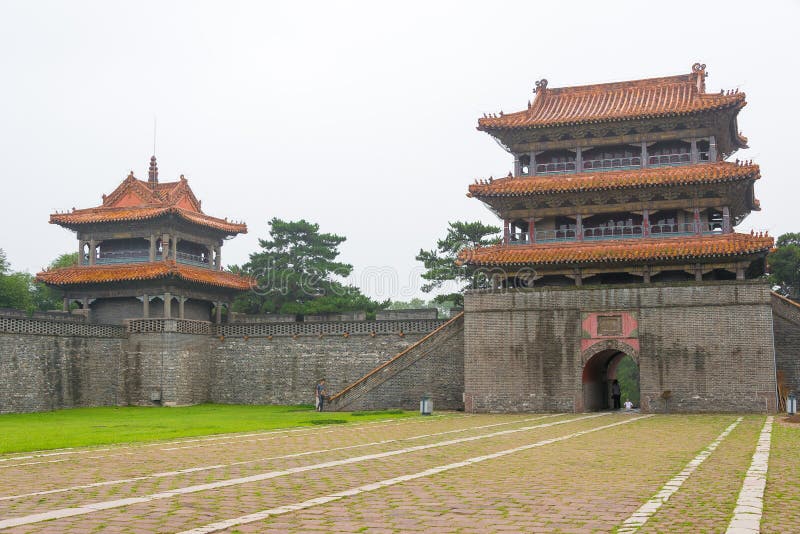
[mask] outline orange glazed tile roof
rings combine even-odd
[[[459,264],[466,264],[480,266],[578,264],[593,263],[612,263],[654,261],[666,261],[740,256],[768,252],[773,246],[773,238],[764,236],[737,233],[713,236],[634,239],[550,244],[516,245],[500,245],[462,251],[458,259]]]
[[[760,178],[760,170],[758,165],[750,163],[717,162],[680,166],[656,167],[639,169],[601,172],[583,172],[575,174],[567,174],[524,177],[513,177],[485,180],[469,186],[468,196],[479,197],[517,196],[571,192],[653,187],[693,184],[715,183],[745,179],[756,180]]]
[[[101,222],[119,222],[151,219],[172,213],[184,219],[202,226],[213,228],[230,234],[247,233],[247,224],[230,222],[226,220],[213,217],[173,206],[142,206],[138,207],[106,208],[101,207],[76,210],[72,212],[51,214],[50,223],[68,227]]]
[[[94,223],[131,221],[152,219],[168,214],[174,214],[187,221],[221,231],[231,235],[248,232],[246,224],[233,222],[204,214],[201,209],[201,202],[197,200],[183,175],[178,182],[150,183],[136,179],[132,172],[110,195],[103,195],[103,205],[91,208],[74,210],[70,212],[50,214],[50,223],[70,227]]]
[[[101,284],[118,282],[152,280],[170,278],[175,278],[201,284],[245,291],[251,289],[253,283],[251,279],[225,271],[219,271],[180,264],[169,261],[114,265],[103,265],[71,267],[44,271],[37,274],[36,279],[47,284],[57,286],[65,286],[87,284]]]
[[[546,79],[537,82],[536,97],[526,110],[497,116],[486,116],[480,119],[478,129],[484,131],[503,129],[529,129],[565,125],[685,115],[728,108],[742,108],[745,104],[745,93],[705,93],[705,65],[695,64],[691,73],[682,75],[621,82],[559,88],[548,88]]]

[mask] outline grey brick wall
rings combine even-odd
[[[424,394],[431,397],[434,409],[463,410],[464,358],[464,317],[458,317],[379,367],[370,371],[368,375],[353,384],[339,396],[331,401],[331,410],[369,410],[393,408],[412,410],[418,409],[420,399]]]
[[[583,363],[581,347],[581,314],[585,312],[627,311],[637,315],[642,409],[657,412],[666,409],[660,395],[666,390],[673,392],[668,410],[699,412],[762,412],[775,409],[775,389],[772,320],[769,288],[761,282],[727,282],[684,285],[661,285],[599,288],[595,289],[555,288],[498,292],[473,292],[465,297],[465,408],[470,411],[572,411],[581,408]]]
[[[126,298],[100,299],[95,301],[89,306],[90,310],[90,318],[92,322],[100,324],[123,324],[124,319],[133,318],[138,318],[143,316],[143,303],[134,297]]]
[[[423,337],[422,333],[402,336],[389,334],[367,335],[354,335],[347,337],[340,335],[310,336],[277,336],[272,339],[261,337],[215,339],[209,344],[212,364],[211,401],[219,403],[244,404],[314,404],[313,388],[320,378],[327,378],[329,393],[335,393]]]
[[[209,345],[213,342],[210,336],[205,335],[174,333],[147,333],[143,334],[132,334],[123,347],[125,365],[119,381],[124,385],[124,404],[141,405],[150,405],[160,403],[164,405],[187,405],[201,403],[210,401],[210,381],[211,373],[209,351]]]
[[[43,411],[72,407],[107,406],[118,404],[117,371],[121,363],[120,357],[125,339],[117,338],[48,336],[33,334],[0,334],[0,413],[14,413]]]
[[[670,411],[739,411],[762,412],[775,406],[775,360],[796,390],[800,389],[800,311],[775,300],[765,285],[753,281],[586,289],[560,288],[467,294],[464,323],[419,348],[401,364],[396,365],[346,409],[401,407],[415,410],[422,393],[433,394],[436,409],[461,409],[461,391],[468,411],[572,411],[581,406],[583,357],[581,321],[587,312],[628,311],[636,315],[643,406],[650,411],[664,411],[661,392],[671,390]],[[326,376],[330,392],[335,394],[424,337],[424,331],[399,335],[401,328],[392,326],[389,333],[370,334],[371,322],[366,333],[334,334],[254,336],[233,332],[223,337],[173,332],[125,334],[120,327],[61,323],[36,319],[7,318],[0,322],[0,413],[40,411],[66,407],[110,405],[149,405],[157,402],[180,405],[207,402],[256,404],[312,403],[315,380]]]
[[[188,299],[184,305],[184,318],[187,319],[207,321],[212,320],[212,306],[210,302]]]
[[[775,338],[775,348],[777,369],[782,372],[787,388],[796,394],[800,394],[800,305],[788,301],[773,294],[772,304]]]

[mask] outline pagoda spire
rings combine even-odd
[[[156,161],[156,157],[157,156],[153,155],[150,160],[150,164],[148,176],[148,184],[154,185],[158,183],[158,169]]]

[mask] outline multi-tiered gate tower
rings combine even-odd
[[[767,285],[757,279],[764,273],[766,256],[774,242],[767,235],[735,233],[734,228],[752,211],[761,209],[753,191],[760,169],[754,163],[726,160],[748,141],[738,132],[737,115],[745,105],[745,94],[737,91],[706,92],[706,65],[694,64],[689,74],[625,82],[550,89],[546,79],[536,83],[535,98],[524,111],[482,117],[477,128],[490,134],[514,157],[514,172],[503,178],[479,180],[469,187],[469,196],[479,199],[504,221],[502,244],[463,252],[461,262],[485,269],[494,290],[473,292],[466,300],[465,398],[467,410],[522,409],[595,409],[607,406],[610,384],[621,356],[632,356],[640,367],[643,408],[668,410],[670,402],[684,409],[712,409],[716,402],[735,403],[742,409],[764,409],[775,401],[774,365]]]

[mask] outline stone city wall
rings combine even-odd
[[[117,377],[124,373],[121,356],[126,339],[123,327],[64,322],[27,318],[0,317],[0,413],[12,413],[44,411],[62,408],[115,405],[123,403],[124,395]]]
[[[127,405],[183,405],[207,402],[257,404],[313,403],[313,386],[319,378],[327,377],[330,392],[334,393],[411,345],[444,322],[427,320],[278,324],[235,324],[215,325],[209,322],[184,319],[129,319],[126,326],[76,323],[14,316],[0,318],[0,413],[32,412],[71,407]]]
[[[210,350],[212,365],[212,380],[210,402],[240,404],[314,404],[314,387],[319,379],[326,378],[329,391],[332,395],[423,337],[422,333],[404,334],[387,334],[307,334],[290,336],[256,337],[228,337],[212,340]]]

